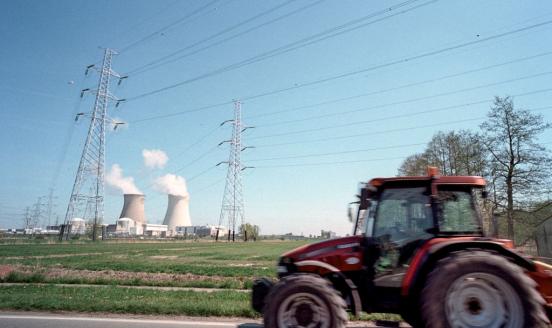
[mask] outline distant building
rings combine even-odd
[[[147,236],[156,237],[166,237],[167,235],[168,227],[167,225],[157,224],[144,224],[143,227],[143,234]]]
[[[130,218],[119,218],[116,223],[115,234],[120,235],[125,235],[129,236],[142,235],[144,232],[143,226],[141,223],[137,222]]]
[[[330,231],[321,230],[321,239],[329,239],[336,238],[337,236],[336,232]]]
[[[84,219],[80,218],[72,218],[70,222],[70,234],[77,235],[84,235],[86,232],[86,223]]]
[[[225,227],[221,226],[209,225],[202,226],[177,226],[175,230],[177,236],[194,236],[200,238],[209,237],[215,238],[217,234],[217,229],[219,232],[218,237],[222,237],[227,235],[227,231]]]

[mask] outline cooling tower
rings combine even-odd
[[[146,221],[144,208],[145,196],[141,194],[124,194],[124,203],[122,211],[119,218],[129,218],[135,221],[135,222],[144,224]]]
[[[181,196],[169,194],[168,197],[168,205],[166,214],[164,219],[163,224],[168,226],[168,230],[174,233],[177,226],[191,226],[191,223],[189,211],[189,196]]]

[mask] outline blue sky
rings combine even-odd
[[[110,107],[110,116],[127,122],[129,127],[107,134],[107,169],[117,163],[146,195],[146,215],[151,222],[161,222],[166,206],[166,197],[149,187],[154,177],[173,172],[189,180],[191,216],[193,224],[218,223],[226,168],[213,166],[228,157],[227,147],[213,147],[230,136],[230,127],[217,128],[219,123],[232,117],[233,106],[229,104],[164,118],[156,117],[243,99],[244,124],[257,127],[244,133],[243,144],[257,147],[243,153],[244,165],[257,167],[243,174],[246,218],[267,233],[317,233],[324,228],[346,234],[352,229],[346,218],[346,205],[353,199],[358,183],[375,176],[395,175],[403,157],[419,151],[437,130],[477,129],[495,96],[514,95],[515,106],[535,110],[551,123],[550,103],[552,43],[552,3],[541,1],[449,1],[413,1],[386,14],[363,20],[365,26],[234,69],[145,97],[137,96],[209,73],[404,2],[345,0],[254,1],[250,0],[189,1],[25,0],[4,2],[0,15],[0,74],[0,144],[1,148],[0,227],[20,226],[23,209],[55,186],[56,214],[64,216],[87,127],[87,121],[74,122],[74,113],[91,110],[93,97],[88,96],[79,102],[80,90],[97,84],[97,75],[83,76],[85,67],[102,59],[102,46],[122,50],[113,60],[113,69],[124,74],[183,48],[183,54],[209,47],[174,62],[132,75],[120,86],[112,85],[111,93],[130,100],[118,108]],[[143,166],[142,149],[162,149],[170,157],[165,169],[150,170]],[[119,192],[107,188],[105,219],[110,223],[116,220],[123,202]],[[552,142],[552,130],[542,135],[542,142]],[[251,97],[285,88],[291,89],[269,95]],[[219,33],[242,22],[247,22],[225,33]],[[274,7],[278,9],[250,20]],[[205,10],[186,18],[204,6]]]

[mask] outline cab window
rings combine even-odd
[[[440,209],[439,220],[439,228],[440,232],[449,233],[481,233],[479,218],[475,208],[473,197],[470,189],[440,188],[438,194],[438,201]]]
[[[416,187],[414,188],[389,188],[384,190],[381,195],[378,204],[374,229],[374,236],[388,239],[392,241],[418,239],[431,236],[425,231],[433,226],[433,222],[430,198],[428,188],[424,187]]]

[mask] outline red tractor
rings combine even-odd
[[[282,255],[277,266],[279,280],[275,282],[265,278],[256,280],[253,289],[253,308],[264,315],[265,328],[340,328],[346,326],[349,312],[357,316],[361,311],[399,314],[413,327],[449,328],[496,327],[513,328],[546,327],[550,324],[547,315],[552,307],[552,267],[516,252],[511,241],[486,237],[478,205],[485,196],[483,178],[470,176],[440,176],[431,168],[429,176],[381,178],[373,179],[361,187],[353,235],[349,237],[334,239],[303,246]],[[351,221],[355,211],[349,209]]]

